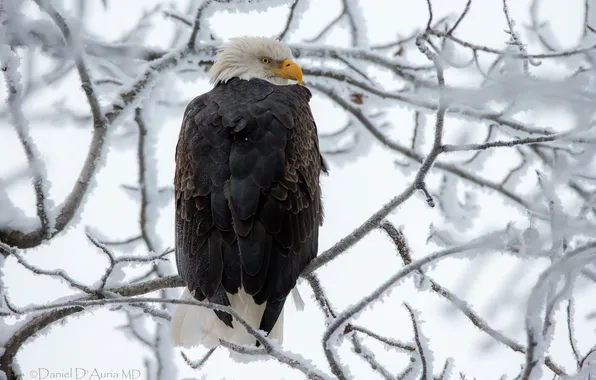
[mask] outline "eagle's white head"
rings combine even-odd
[[[299,65],[292,60],[292,50],[281,42],[270,38],[260,37],[234,37],[220,49],[215,59],[215,63],[210,70],[210,84],[224,83],[234,77],[244,79],[259,78],[280,85],[289,84],[288,80],[294,80],[301,84],[302,80],[302,71]]]

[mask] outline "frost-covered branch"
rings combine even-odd
[[[445,32],[431,28],[428,31],[429,34],[435,36],[448,39],[461,46],[470,49],[474,52],[478,52],[479,51],[493,54],[499,56],[521,59],[525,60],[528,59],[549,59],[567,57],[584,54],[596,51],[596,44],[582,48],[578,48],[561,51],[554,53],[545,53],[533,54],[515,53],[508,51],[472,43],[465,41]]]
[[[299,4],[308,1],[306,0],[294,0],[291,5],[289,11],[287,19],[284,28],[278,36],[278,40],[284,41],[286,37],[291,30],[297,16],[297,8],[303,4]]]
[[[331,90],[318,84],[308,83],[309,85],[327,96],[352,115],[373,136],[384,146],[396,152],[417,163],[423,163],[425,156],[396,142],[392,141],[383,135],[370,119],[366,117],[359,108],[352,106],[345,100]],[[491,179],[485,179],[459,165],[451,163],[436,162],[433,167],[455,175],[464,180],[483,188],[488,188],[507,198],[525,209],[532,209],[531,204],[521,195],[515,193],[502,185],[507,181],[498,182]],[[455,114],[461,110],[452,110]],[[442,147],[440,151],[446,151]],[[517,124],[511,124],[513,127]],[[449,109],[445,112],[449,113]]]
[[[528,351],[522,344],[516,342],[490,326],[490,324],[477,313],[473,309],[470,305],[444,286],[441,285],[420,270],[418,272],[421,276],[420,283],[428,282],[431,290],[450,302],[455,308],[461,311],[468,320],[475,326],[496,341],[501,343],[515,351],[524,354]],[[381,224],[381,227],[393,241],[397,248],[398,252],[405,266],[412,263],[410,251],[403,232],[397,229],[390,223],[386,221]],[[550,357],[545,357],[545,365],[554,373],[560,376],[565,374],[564,370],[559,365],[555,364]]]
[[[165,249],[161,246],[161,239],[159,239],[155,225],[157,221],[159,191],[157,181],[155,149],[157,140],[155,127],[149,128],[145,120],[147,112],[138,107],[135,111],[134,120],[138,127],[137,157],[139,170],[138,181],[140,196],[140,208],[139,225],[142,239],[146,248],[150,253]],[[154,324],[153,353],[155,360],[155,377],[159,379],[165,376],[175,376],[172,360],[171,347],[169,343],[169,333],[163,324]],[[170,267],[154,260],[152,271],[158,277],[164,277],[171,271]],[[168,298],[174,295],[162,289],[159,294],[163,298]],[[200,19],[200,11],[197,11],[197,24]],[[173,249],[167,249],[166,252],[173,252]],[[161,305],[164,310],[159,312],[165,312],[165,306]]]
[[[356,335],[352,335],[351,338],[352,343],[354,352],[359,355],[368,363],[372,370],[381,375],[383,379],[388,380],[392,380],[393,376],[389,370],[385,368],[382,364],[377,361],[375,355],[371,352],[365,347],[363,345],[360,339]]]
[[[511,38],[510,44],[516,46],[524,57],[528,56],[525,45],[524,45],[515,29],[515,22],[512,18],[510,14],[508,5],[507,0],[503,0],[503,11],[506,18],[508,28],[508,32]],[[524,71],[528,76],[529,72],[529,63],[536,64],[528,58],[523,58],[523,65]]]
[[[62,280],[66,283],[73,288],[84,292],[88,294],[93,294],[97,291],[75,280],[62,270],[44,270],[36,267],[30,264],[22,257],[20,253],[13,249],[9,253],[14,256],[21,265],[35,274],[44,276],[53,277]]]
[[[426,380],[433,380],[433,364],[432,355],[427,344],[427,339],[423,334],[421,330],[419,325],[420,323],[416,314],[417,312],[413,310],[411,306],[406,303],[405,305],[410,315],[411,320],[413,325],[414,335],[415,341],[418,348],[417,351],[420,358],[422,368],[422,372],[421,379]]]
[[[156,207],[149,203],[155,201],[153,193],[156,191],[153,177],[152,179],[147,178],[148,174],[148,166],[152,164],[148,157],[150,150],[154,148],[147,143],[148,135],[148,130],[143,117],[143,112],[139,107],[135,111],[135,121],[138,127],[138,132],[139,136],[138,141],[137,155],[139,168],[139,190],[141,199],[139,224],[141,232],[141,236],[149,252],[157,252],[156,243],[153,241],[154,231],[151,231],[150,223],[154,223],[154,213],[150,212],[150,207]]]
[[[478,144],[452,145],[444,145],[442,149],[445,152],[471,151],[478,150],[483,150],[498,147],[513,147],[519,145],[527,145],[538,144],[546,142],[551,142],[559,140],[564,141],[571,135],[568,133],[555,134],[557,135],[542,136],[533,138],[529,137],[508,141],[495,141]],[[580,138],[576,139],[571,138],[567,141],[577,143],[594,143]]]
[[[48,307],[48,311],[35,316],[21,326],[17,330],[4,345],[4,352],[0,358],[0,369],[10,375],[13,361],[22,345],[30,339],[35,337],[38,332],[69,316],[80,313],[85,311],[85,307],[68,304],[68,300],[62,308]],[[169,276],[144,282],[111,288],[104,289],[106,293],[116,294],[123,297],[133,297],[154,292],[166,288],[180,287],[184,285],[182,279],[178,276]],[[84,295],[74,299],[85,300],[96,300],[101,296],[95,295]],[[12,312],[4,312],[0,310],[0,316],[5,316],[13,314]]]
[[[100,251],[106,255],[109,261],[109,264],[100,280],[99,289],[104,289],[108,282],[116,270],[120,268],[123,264],[128,265],[133,264],[154,263],[162,260],[166,260],[166,256],[175,251],[172,249],[168,249],[160,254],[150,254],[146,256],[116,256],[109,247],[110,243],[101,242],[87,231],[86,236],[93,245],[97,247]]]
[[[574,315],[574,298],[570,297],[566,308],[567,320],[568,336],[573,355],[576,361],[578,368],[581,368],[581,360],[579,351],[577,347],[577,343],[574,330],[574,321],[573,323]]]
[[[540,363],[544,360],[544,354],[552,338],[553,328],[547,324],[553,312],[560,303],[569,298],[576,278],[582,268],[590,262],[594,262],[596,249],[596,241],[591,241],[567,253],[542,273],[538,281],[533,288],[528,301],[525,323],[528,345],[528,349],[526,353],[526,362],[521,378],[523,380],[536,379],[541,373]],[[552,285],[557,285],[563,280],[562,289],[553,296],[549,290]],[[540,315],[543,301],[547,302],[545,308],[547,312],[543,321]]]
[[[206,354],[200,359],[197,361],[193,361],[187,357],[187,355],[183,352],[181,352],[181,356],[185,361],[192,369],[196,370],[202,367],[215,351],[215,348],[208,350]]]
[[[423,190],[427,198],[427,202],[432,206],[432,200],[428,195],[424,181],[431,168],[441,151],[442,142],[443,126],[446,108],[446,104],[439,99],[439,105],[436,116],[435,127],[435,136],[432,149],[423,161],[413,183],[409,186],[399,195],[386,204],[363,224],[328,250],[324,252],[311,262],[303,272],[303,274],[307,275],[316,269],[327,263],[352,246],[365,236],[372,230],[378,226],[388,214],[405,201],[418,190]],[[444,84],[443,72],[440,63],[431,54],[429,57],[436,66],[439,86],[442,87]]]
[[[196,42],[201,26],[203,14],[207,7],[209,7],[213,2],[218,0],[206,0],[198,7],[196,11],[195,18],[192,24],[192,30],[188,42],[188,49],[194,50],[196,46]],[[224,1],[219,0],[219,3]],[[190,22],[189,25],[190,27]]]
[[[369,330],[360,326],[350,325],[349,330],[357,331],[361,333],[387,345],[388,346],[397,348],[406,352],[412,352],[417,349],[412,345],[401,342],[385,337],[384,337]]]
[[[484,237],[463,245],[443,250],[429,255],[408,265],[403,268],[377,288],[370,294],[365,297],[356,304],[346,309],[343,313],[339,314],[333,322],[326,329],[323,339],[323,344],[324,348],[333,344],[331,341],[338,338],[338,333],[347,321],[352,318],[370,304],[378,300],[388,290],[414,271],[420,270],[423,266],[441,259],[448,256],[471,250],[488,250],[498,244],[504,236],[501,234],[497,234]],[[327,348],[326,352],[328,361],[339,362],[334,356],[333,350]],[[341,376],[340,374],[334,372],[334,375]]]
[[[0,54],[3,73],[8,92],[8,97],[7,101],[12,121],[27,158],[32,176],[33,185],[36,199],[36,207],[37,215],[41,225],[40,229],[40,233],[43,238],[48,238],[52,235],[54,228],[53,209],[53,203],[48,197],[49,184],[47,180],[47,175],[44,162],[41,158],[38,149],[34,140],[32,139],[27,120],[23,112],[22,105],[22,92],[21,75],[18,70],[20,58],[16,54],[8,45],[0,45]],[[4,11],[0,10],[0,20],[7,22]]]
[[[387,338],[383,337],[365,328],[351,324],[348,324],[344,330],[345,334],[351,334],[351,340],[353,347],[353,351],[369,364],[372,369],[386,379],[391,379],[392,377],[387,369],[380,363],[376,360],[374,355],[364,345],[359,337],[353,332],[359,332],[364,334],[392,347],[409,352],[416,351],[415,347]],[[337,316],[317,276],[313,273],[305,277],[312,289],[319,307],[323,312],[326,318],[326,325],[330,325]],[[346,378],[346,375],[340,365],[332,351],[332,347],[329,345],[324,348],[330,366],[333,373],[340,378]]]
[[[89,308],[118,304],[181,304],[207,308],[214,310],[222,311],[230,314],[245,328],[248,333],[261,343],[263,348],[251,353],[252,354],[263,352],[267,354],[281,362],[301,371],[311,379],[322,380],[331,378],[325,374],[317,370],[295,354],[288,352],[270,340],[246,321],[232,308],[212,303],[187,300],[145,297],[141,298],[133,297],[121,297],[119,298],[75,300],[70,300],[63,302],[55,302],[48,305],[19,308],[13,306],[9,306],[11,312],[17,315],[22,315],[66,308]]]
[[[125,112],[132,108],[139,97],[146,91],[150,89],[149,85],[153,83],[162,72],[176,66],[182,58],[190,54],[188,49],[174,52],[151,64],[147,70],[132,85],[130,90],[121,92],[118,101],[112,104],[107,112],[102,113],[90,77],[89,73],[82,56],[77,46],[71,46],[75,58],[75,62],[83,88],[93,116],[93,134],[85,161],[75,185],[63,204],[59,206],[52,236],[62,231],[72,220],[82,205],[105,153],[105,145],[107,137],[108,125],[114,125]],[[42,228],[31,231],[23,231],[10,229],[0,229],[0,240],[9,245],[21,248],[30,248],[38,245],[45,239]],[[49,3],[40,3],[40,7],[47,11],[60,27],[69,46],[74,44],[70,31],[64,19]]]

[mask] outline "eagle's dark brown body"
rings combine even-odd
[[[198,301],[206,299],[218,304],[229,305],[227,293],[236,294],[241,287],[259,304],[267,302],[259,328],[267,332],[271,331],[289,294],[303,269],[317,255],[319,227],[324,220],[319,179],[320,173],[326,170],[319,148],[316,126],[309,105],[311,94],[307,88],[297,85],[279,86],[260,79],[244,80],[235,78],[190,101],[186,109],[176,151],[175,192],[176,224],[176,255],[178,272]],[[231,327],[233,318],[227,313],[217,312],[218,318]]]

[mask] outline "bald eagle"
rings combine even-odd
[[[193,99],[185,110],[175,156],[175,227],[177,271],[187,285],[181,298],[210,302],[231,307],[246,321],[280,343],[283,339],[283,314],[286,299],[295,286],[301,272],[317,254],[319,229],[324,219],[319,176],[327,170],[320,152],[316,125],[309,104],[311,93],[302,83],[302,70],[292,59],[292,51],[280,41],[258,37],[233,38],[220,49],[210,72],[213,89]],[[209,348],[216,347],[221,339],[238,344],[255,344],[255,339],[228,313],[193,306],[177,305],[172,322],[172,338],[175,345],[189,347],[200,345]],[[288,84],[292,79],[299,84]]]

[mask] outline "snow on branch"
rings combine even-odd
[[[108,125],[114,125],[119,118],[142,93],[149,89],[148,85],[160,71],[165,70],[175,65],[181,57],[188,54],[188,52],[176,52],[155,63],[132,85],[132,89],[120,94],[120,99],[115,103],[108,112],[102,112],[90,79],[90,75],[82,56],[82,52],[77,50],[72,46],[75,62],[85,94],[89,104],[93,118],[93,135],[83,168],[75,185],[63,204],[59,206],[53,231],[51,236],[55,235],[64,229],[76,217],[93,182],[105,153],[105,145],[107,138]],[[45,238],[42,228],[31,231],[22,231],[9,229],[0,229],[0,240],[12,246],[23,248],[30,248],[39,245]],[[49,13],[61,30],[69,45],[74,45],[72,36],[64,18],[48,3],[40,1],[40,6]]]
[[[568,252],[561,258],[557,260],[546,270],[542,273],[538,281],[533,288],[528,303],[525,321],[528,344],[528,349],[526,353],[526,361],[521,379],[526,380],[539,379],[541,374],[541,364],[544,360],[544,353],[552,338],[553,330],[552,314],[562,302],[569,299],[572,293],[575,281],[583,267],[595,260],[596,250],[596,241],[592,241]],[[553,294],[550,290],[552,285],[558,285],[562,282],[562,288]],[[543,301],[545,310],[544,319],[540,316],[543,308]]]
[[[250,346],[248,350],[240,348],[235,348],[242,353],[252,355],[258,355],[265,353],[270,355],[281,362],[297,369],[306,374],[308,378],[319,380],[331,378],[304,361],[304,359],[298,359],[298,355],[286,351],[270,340],[247,322],[232,308],[211,303],[188,300],[156,298],[144,297],[140,298],[134,297],[118,297],[120,298],[101,299],[71,300],[63,302],[55,302],[49,305],[18,308],[8,305],[10,312],[17,315],[23,315],[31,313],[37,313],[52,310],[60,310],[66,308],[92,308],[100,306],[119,304],[183,304],[212,309],[229,313],[257,340],[261,343],[263,349],[256,349]]]
[[[36,200],[36,211],[41,226],[40,231],[44,239],[51,236],[54,230],[55,221],[53,215],[53,203],[48,197],[49,186],[44,162],[41,158],[35,142],[31,136],[27,119],[24,114],[22,105],[23,93],[22,75],[19,71],[20,59],[10,46],[3,43],[0,47],[0,60],[8,95],[7,101],[12,122],[24,150],[31,171]],[[5,9],[0,9],[0,36],[6,36],[9,32],[7,27],[11,22]]]
[[[428,346],[426,338],[423,334],[420,328],[420,323],[419,318],[416,311],[412,307],[406,303],[405,305],[410,315],[412,321],[416,345],[417,345],[418,349],[417,351],[420,359],[422,372],[421,379],[428,380],[433,380],[433,363],[432,354]]]

